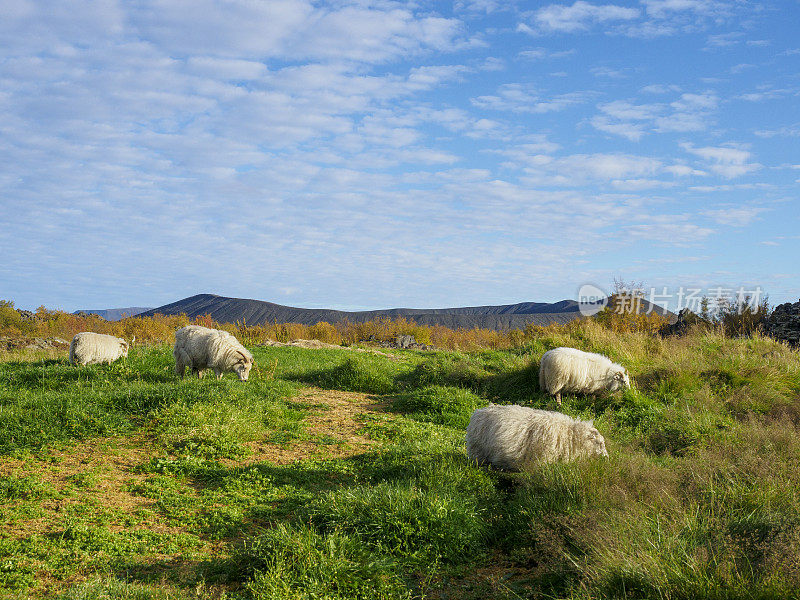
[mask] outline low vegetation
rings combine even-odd
[[[620,330],[592,321],[517,333],[519,340],[475,350],[389,351],[384,355],[333,349],[258,346],[258,336],[241,336],[257,361],[246,384],[234,377],[177,380],[167,333],[183,323],[177,318],[152,319],[148,345],[135,345],[127,359],[108,365],[69,367],[64,352],[5,352],[0,372],[0,598],[237,599],[563,598],[568,599],[800,599],[800,353],[760,335],[732,340],[713,328],[700,328],[683,337],[661,338],[640,330]],[[467,462],[463,434],[472,411],[491,402],[553,409],[552,398],[538,390],[537,367],[542,353],[562,345],[605,354],[628,369],[634,387],[620,394],[600,397],[564,395],[563,412],[592,420],[606,438],[610,459],[547,465],[528,473],[500,473]],[[34,326],[65,337],[86,317],[58,316],[37,321]],[[141,327],[129,324],[101,324],[110,334],[131,336],[115,327]]]
[[[173,344],[175,330],[191,323],[229,331],[246,345],[262,344],[269,340],[285,343],[297,339],[318,340],[327,344],[354,346],[362,342],[377,343],[393,342],[399,335],[412,335],[418,344],[431,345],[437,348],[461,351],[514,348],[539,337],[546,332],[564,327],[542,327],[531,324],[524,330],[452,329],[442,326],[419,325],[402,317],[393,319],[386,317],[364,322],[353,323],[345,321],[334,325],[324,322],[309,326],[295,323],[252,325],[245,323],[228,324],[216,322],[208,315],[201,315],[192,320],[185,315],[133,317],[114,322],[107,321],[96,315],[68,313],[48,310],[42,306],[30,315],[14,309],[13,302],[0,300],[0,335],[13,338],[57,337],[67,342],[78,332],[89,331],[117,336],[141,345]],[[655,332],[665,325],[667,319],[654,313],[638,315],[617,315],[609,309],[601,318],[606,328],[621,332]],[[564,326],[568,330],[574,330],[578,322]],[[0,358],[6,351],[0,343]]]

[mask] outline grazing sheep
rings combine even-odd
[[[474,411],[467,428],[466,441],[468,457],[479,464],[487,463],[499,469],[519,471],[538,464],[562,460],[566,461],[581,457],[608,456],[603,437],[590,421],[577,420],[562,413],[533,409],[516,405],[491,405]]]
[[[109,335],[90,332],[80,332],[73,337],[70,346],[69,360],[71,365],[83,365],[99,363],[111,363],[122,357],[128,357],[128,343],[123,339]]]
[[[539,369],[540,388],[555,396],[557,403],[561,405],[561,391],[594,394],[604,391],[611,392],[630,386],[629,376],[624,367],[611,361],[606,357],[599,354],[585,352],[572,348],[560,347],[546,352],[542,357]]]
[[[254,363],[251,353],[236,340],[234,336],[227,332],[195,325],[190,325],[177,330],[175,334],[176,339],[173,353],[176,361],[175,368],[177,374],[182,378],[187,366],[202,379],[205,369],[212,368],[219,380],[225,371],[235,371],[241,381],[247,381],[250,370]]]

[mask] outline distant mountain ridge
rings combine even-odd
[[[109,321],[117,321],[125,317],[136,316],[153,308],[151,307],[129,307],[125,308],[100,309],[84,310],[79,310],[74,312],[73,314],[81,314],[79,313],[93,314],[97,315]]]
[[[309,309],[286,306],[265,301],[224,297],[212,294],[199,294],[142,313],[136,316],[146,317],[157,314],[172,315],[184,313],[191,318],[208,314],[216,321],[224,323],[243,322],[252,325],[271,323],[298,323],[306,325],[313,325],[321,321],[332,323],[344,321],[361,322],[383,317],[397,318],[402,317],[422,325],[440,325],[455,329],[460,328],[480,328],[497,330],[520,329],[530,324],[543,325],[568,322],[582,316],[577,301],[565,300],[553,303],[526,302],[508,305],[425,309],[398,308],[368,311],[342,311],[331,309]],[[653,305],[655,310],[672,321],[676,316],[660,306]],[[648,301],[641,301],[645,310],[651,305]]]

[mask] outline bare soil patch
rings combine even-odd
[[[82,504],[90,504],[104,511],[118,511],[122,514],[132,514],[144,508],[154,512],[142,525],[153,531],[166,532],[174,530],[160,520],[154,510],[155,502],[129,492],[129,488],[147,478],[146,474],[137,473],[134,468],[146,461],[154,453],[153,443],[143,437],[131,438],[97,438],[79,443],[69,448],[52,449],[28,459],[3,459],[0,463],[0,474],[5,476],[30,477],[43,484],[54,493],[54,498],[43,498],[41,506],[44,510],[42,516],[28,520],[20,520],[0,524],[0,531],[18,537],[22,537],[36,533],[42,534],[49,533],[62,524],[64,511],[71,506]],[[110,523],[112,530],[124,528],[122,524]],[[64,493],[68,488],[72,488],[69,494]]]
[[[389,402],[368,394],[310,387],[303,390],[291,400],[295,403],[310,406],[310,413],[304,420],[307,432],[311,438],[280,444],[258,441],[247,444],[253,454],[244,461],[246,465],[262,461],[268,461],[278,464],[287,464],[310,457],[323,456],[327,458],[339,458],[359,454],[372,449],[378,443],[364,433],[364,416],[368,414],[383,414]]]

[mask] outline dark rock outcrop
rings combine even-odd
[[[764,326],[764,332],[771,337],[786,342],[795,347],[800,346],[800,301],[793,303],[785,303],[777,306],[765,321]]]

